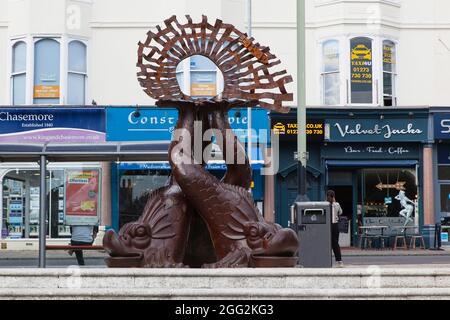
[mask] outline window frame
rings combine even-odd
[[[400,48],[399,41],[395,37],[363,34],[347,34],[344,36],[333,36],[320,39],[317,43],[316,56],[319,57],[316,61],[317,78],[316,79],[318,87],[318,100],[322,106],[349,106],[372,107],[384,107],[384,81],[383,77],[384,73],[383,62],[383,45],[384,41],[389,41],[395,44],[395,50],[396,68],[393,81],[393,94],[395,101],[394,107],[398,106],[398,94],[399,62],[399,56]],[[362,103],[352,103],[351,98],[351,67],[350,63],[351,51],[351,40],[360,37],[372,40],[372,71],[373,75],[372,96],[372,103],[360,104]],[[337,105],[326,105],[324,97],[324,72],[323,46],[327,41],[339,41],[339,49],[340,91],[340,103]]]
[[[39,41],[45,39],[51,39],[59,42],[60,46],[60,96],[58,105],[65,105],[68,97],[67,91],[69,72],[68,68],[69,58],[69,43],[73,41],[78,41],[82,43],[86,46],[86,64],[85,87],[85,98],[84,105],[87,105],[90,99],[89,84],[89,53],[89,42],[86,38],[78,37],[69,37],[65,35],[60,35],[41,34],[37,35],[32,35],[10,38],[9,45],[7,66],[9,70],[7,74],[8,80],[7,82],[9,94],[9,101],[10,105],[14,105],[13,92],[14,89],[12,81],[13,74],[12,70],[13,64],[13,50],[16,43],[23,42],[27,45],[26,70],[26,90],[25,105],[35,106],[39,106],[39,104],[34,104],[34,91],[35,45]]]
[[[27,59],[28,55],[28,48],[29,46],[25,38],[18,38],[20,39],[13,40],[11,44],[11,56],[9,60],[10,62],[9,69],[10,77],[9,75],[10,95],[10,104],[14,106],[16,105],[14,99],[14,79],[18,76],[25,75],[25,86],[24,99],[26,104],[27,98],[27,86],[28,66],[29,64]],[[14,67],[15,50],[16,46],[21,43],[25,44],[25,69],[19,72],[15,72]]]
[[[382,104],[383,107],[387,107],[384,104],[384,97],[392,97],[393,105],[388,107],[394,107],[398,106],[397,82],[398,74],[398,41],[393,40],[389,38],[381,38],[381,58],[382,56],[381,62],[382,66],[381,85],[382,90],[380,92]],[[394,45],[395,51],[394,50],[395,60],[395,67],[394,71],[384,71],[383,55],[384,45],[385,42],[390,42]],[[384,74],[390,74],[392,77],[392,95],[386,95],[384,92]]]
[[[179,63],[180,69],[176,69],[176,76],[181,75],[183,80],[183,84],[178,83],[180,86],[180,90],[185,94],[191,96],[192,94],[191,90],[192,78],[192,73],[216,73],[215,79],[216,89],[217,90],[216,95],[221,95],[224,89],[224,78],[221,70],[217,66],[213,69],[207,69],[191,70],[191,59],[197,55],[189,57]],[[206,58],[210,60],[207,56]],[[197,54],[201,56],[203,55]]]
[[[341,43],[340,39],[335,38],[331,38],[325,40],[320,43],[320,72],[321,104],[328,106],[336,106],[340,105],[342,100],[341,85],[342,66],[341,65],[342,60],[341,49]],[[337,104],[326,104],[325,101],[325,79],[327,75],[338,75],[339,83],[339,87],[338,91],[339,95]],[[338,67],[336,71],[325,71],[325,62],[324,49],[326,44],[333,42],[337,43],[338,54]]]
[[[32,57],[33,63],[33,67],[31,77],[32,87],[30,88],[31,96],[31,101],[30,105],[39,106],[47,105],[46,103],[40,104],[34,102],[35,98],[34,97],[35,77],[35,73],[36,59],[35,54],[36,44],[41,41],[47,39],[56,41],[59,45],[59,57],[60,61],[59,72],[60,73],[59,78],[59,86],[60,88],[59,101],[58,105],[62,105],[64,100],[63,87],[63,62],[64,64],[63,53],[64,53],[63,44],[61,37],[54,37],[38,36],[34,36],[33,39]]]
[[[68,86],[69,82],[69,74],[83,75],[84,77],[84,103],[86,106],[88,99],[88,76],[89,72],[88,55],[88,51],[89,49],[87,41],[79,39],[71,38],[69,38],[67,42],[67,72],[65,73],[66,77],[66,100],[68,100],[69,96]],[[73,42],[77,42],[82,43],[85,47],[85,62],[86,68],[85,72],[73,71],[69,69],[70,51],[70,44]]]

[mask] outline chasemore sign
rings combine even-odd
[[[143,108],[139,108],[140,117],[135,116],[135,108],[111,108],[106,111],[107,130],[106,141],[170,141],[178,120],[178,111],[175,109],[150,107]],[[234,109],[229,112],[229,119],[230,125],[237,137],[243,142],[247,141],[248,135],[248,120],[247,109]],[[260,130],[266,130],[268,135],[269,129],[269,122],[266,110],[260,109],[252,109],[252,141],[268,142],[269,138],[266,134],[263,138],[258,134]]]
[[[413,142],[426,141],[428,136],[428,119],[388,119],[384,120],[376,119],[333,119],[327,121],[325,139],[334,142],[356,142],[360,141],[375,142],[382,142],[386,141],[393,142]]]
[[[106,135],[105,112],[103,108],[4,108],[0,110],[0,143],[46,143],[50,142],[55,143],[92,143],[105,142]]]

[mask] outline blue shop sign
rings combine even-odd
[[[121,171],[122,170],[128,171],[129,170],[171,170],[171,165],[167,162],[163,162],[155,163],[121,163],[119,167]],[[226,171],[228,167],[223,163],[211,163],[207,165],[207,170],[211,170]],[[253,163],[252,166],[253,170],[258,170],[263,167],[263,163]]]
[[[434,137],[435,139],[444,140],[450,140],[450,114],[435,114],[434,117]]]
[[[411,120],[405,119],[387,119],[383,120],[377,119],[334,119],[326,121],[326,131],[325,140],[336,142],[419,142],[426,141],[428,137],[428,120],[424,118]]]
[[[101,108],[5,108],[0,110],[0,143],[93,143],[104,142],[106,134],[105,109]]]
[[[140,117],[135,117],[136,108],[107,108],[107,126],[107,133],[106,137],[107,141],[168,141],[172,139],[172,134],[175,129],[178,117],[178,111],[175,109],[148,107],[139,109]],[[262,130],[269,133],[269,123],[267,111],[260,109],[252,109],[252,138],[253,142],[267,143],[269,139],[268,134],[257,134]],[[229,118],[230,124],[236,135],[241,141],[246,142],[248,137],[247,129],[248,125],[248,114],[247,109],[234,109],[229,112]]]
[[[450,164],[450,145],[439,145],[438,148],[438,163],[441,164]]]

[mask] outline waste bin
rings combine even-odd
[[[328,202],[296,202],[291,209],[293,217],[292,218],[297,230],[300,244],[299,251],[299,261],[300,265],[306,268],[332,268],[331,225],[332,220],[331,213],[331,204]]]

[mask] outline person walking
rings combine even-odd
[[[96,238],[98,231],[98,226],[71,226],[71,232],[72,236],[71,239],[71,246],[91,246]],[[71,256],[74,252],[79,266],[84,266],[85,264],[82,250],[72,250],[68,252]]]
[[[334,253],[338,268],[343,268],[344,266],[341,253],[341,249],[339,245],[339,218],[343,213],[342,209],[340,205],[336,200],[336,196],[334,190],[329,190],[327,193],[327,201],[331,203],[332,209],[332,248]]]

